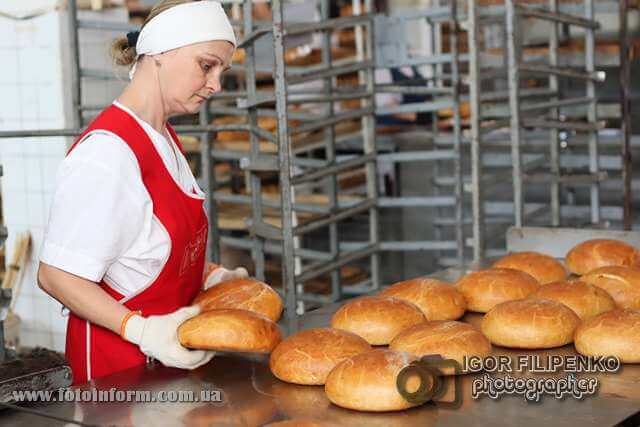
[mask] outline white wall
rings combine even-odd
[[[64,333],[67,320],[60,315],[60,305],[36,286],[37,261],[46,223],[53,188],[55,171],[64,155],[66,147],[66,138],[30,138],[0,141],[0,160],[3,166],[2,191],[2,205],[5,224],[10,232],[6,245],[6,263],[10,262],[16,234],[27,229],[32,235],[32,251],[23,279],[16,290],[16,312],[21,319],[20,340],[23,345],[40,345],[60,350],[64,349]],[[0,130],[29,129],[47,129],[64,127],[65,121],[63,102],[63,67],[61,51],[62,46],[60,34],[61,13],[51,12],[29,20],[16,20],[0,17],[0,94]]]

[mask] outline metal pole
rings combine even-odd
[[[552,176],[560,176],[559,129],[550,129],[550,169]],[[550,191],[551,217],[552,226],[559,226],[561,222],[560,215],[560,185],[558,180],[552,180]],[[555,22],[551,22],[551,31],[549,45],[549,65],[552,67],[558,67],[558,24]],[[559,91],[558,77],[554,74],[549,75],[549,85],[551,91]],[[549,0],[549,10],[553,13],[558,13],[558,0]],[[551,119],[556,121],[559,120],[559,108],[551,108]],[[558,99],[559,95],[553,98]]]
[[[630,99],[631,77],[630,72],[629,49],[630,42],[628,31],[628,21],[627,16],[629,4],[629,0],[620,0],[619,8],[620,28],[619,45],[620,43],[620,96],[622,119],[621,127],[622,145],[622,165],[623,193],[623,224],[625,230],[632,230],[632,153],[630,144],[631,132],[631,106]]]
[[[82,101],[79,48],[78,33],[77,4],[76,0],[69,0],[68,5],[68,10],[69,38],[71,65],[71,93],[72,113],[73,127],[79,128],[83,125],[82,120],[81,105]]]
[[[463,189],[462,157],[461,136],[460,88],[460,79],[458,47],[458,33],[457,0],[451,0],[450,4],[451,10],[451,18],[449,27],[450,35],[450,48],[453,59],[451,67],[454,106],[453,143],[453,148],[455,153],[454,160],[455,192],[456,204],[455,211],[456,225],[457,259],[459,267],[464,264],[464,244]]]
[[[585,51],[586,56],[585,61],[588,73],[595,73],[595,31],[592,27],[585,30]],[[594,131],[589,134],[589,152],[590,160],[589,169],[591,174],[596,175],[599,171],[598,146],[598,132]],[[600,209],[599,180],[594,180],[591,185],[590,191],[591,199],[591,221],[594,225],[600,222]],[[595,84],[594,80],[587,80],[586,85],[586,96],[593,99],[588,108],[588,119],[590,123],[597,123],[597,106]],[[586,18],[593,21],[595,17],[593,0],[585,0]]]
[[[364,153],[366,155],[377,155],[377,149],[375,135],[375,100],[374,51],[374,20],[370,19],[366,28],[365,51],[365,60],[369,60],[371,66],[365,70],[364,75],[366,82],[367,91],[373,94],[374,96],[362,100],[362,107],[369,107],[373,110],[370,115],[366,116],[362,118]],[[367,180],[367,197],[376,201],[378,197],[377,174],[377,162],[375,159],[368,162],[365,168]],[[372,245],[378,246],[380,241],[379,234],[379,211],[376,203],[369,210],[369,240]],[[379,289],[381,283],[380,274],[379,250],[376,250],[371,253],[371,269],[372,289]],[[371,0],[365,0],[365,13],[369,13],[372,11]]]
[[[442,55],[442,46],[436,42],[436,24],[429,18],[425,18],[429,32],[430,52],[431,55]],[[434,63],[429,68],[431,75],[429,76],[435,79],[426,83],[432,87],[440,87],[444,84],[444,80],[439,77],[443,74],[442,63]],[[437,135],[439,131],[438,124],[438,110],[431,111],[431,126],[433,135]],[[439,241],[444,239],[443,228],[440,224],[434,224],[434,238]],[[436,217],[441,218],[450,214],[450,210],[442,207],[436,207]],[[436,177],[440,176],[442,163],[436,160],[434,167],[434,173]],[[434,184],[435,192],[435,196],[440,196],[441,192],[439,186]],[[442,251],[435,251],[434,255],[438,261],[442,256]],[[435,0],[434,7],[440,8],[440,0]],[[444,170],[449,169],[445,167]]]
[[[262,191],[260,177],[254,172],[248,170],[249,184],[252,201],[252,219],[254,224],[262,223],[263,218]],[[253,101],[256,96],[256,79],[255,48],[252,42],[245,47],[246,56],[245,63],[247,97],[249,102]],[[255,266],[255,277],[259,280],[264,280],[264,241],[260,236],[252,236],[253,243],[252,252],[252,256]],[[243,12],[244,28],[245,34],[250,34],[253,30],[254,26],[251,0],[245,0],[243,7]],[[260,154],[260,148],[259,141],[255,133],[249,132],[250,152],[250,162],[256,161]],[[247,112],[248,122],[250,126],[257,126],[257,113],[256,108],[249,108]]]
[[[325,154],[327,163],[332,165],[336,160],[335,133],[335,126],[328,126],[324,131]],[[328,183],[329,214],[336,214],[338,203],[337,187],[338,189],[337,174],[334,173],[329,176]],[[334,222],[329,225],[329,250],[334,261],[338,259],[339,253],[338,226],[337,222]],[[322,36],[322,67],[332,67],[331,42],[331,32],[325,31]],[[340,270],[336,269],[331,271],[331,300],[335,301],[341,300]],[[320,0],[321,12],[321,19],[326,22],[330,17],[328,0]],[[327,96],[333,96],[333,78],[327,77],[323,81],[324,89],[323,93]],[[325,114],[328,116],[334,116],[334,103],[330,102],[325,107]]]
[[[218,218],[217,205],[214,196],[216,189],[215,166],[215,162],[211,154],[212,150],[212,132],[203,132],[200,136],[200,149],[202,188],[206,196],[205,201],[205,208],[208,215],[208,233],[207,258],[218,264],[221,262],[220,245],[220,234],[218,226]],[[208,125],[210,120],[209,100],[203,104],[199,114],[200,125]]]
[[[280,170],[279,179],[282,206],[281,213],[283,245],[282,258],[282,278],[285,300],[285,316],[289,334],[298,331],[296,308],[296,281],[294,267],[295,256],[294,249],[293,220],[293,209],[291,179],[292,172],[291,167],[291,142],[287,127],[288,123],[287,112],[287,83],[285,77],[285,65],[283,35],[284,26],[282,0],[273,0],[272,5],[275,60],[274,79],[276,100],[278,141],[279,145],[278,154]]]
[[[514,0],[509,0],[505,1],[506,11],[507,42],[508,52],[508,72],[509,102],[511,117],[510,123],[511,141],[511,148],[513,168],[513,175],[514,225],[521,228],[523,225],[524,208],[523,203],[523,194],[521,145],[522,137],[521,133],[519,92],[520,84],[519,62],[520,60],[520,46],[517,25],[518,17],[515,9]]]
[[[468,23],[469,69],[471,120],[471,175],[473,220],[472,224],[473,234],[473,262],[479,262],[483,260],[485,251],[484,228],[484,211],[481,179],[482,175],[481,140],[481,114],[480,91],[480,64],[478,14],[476,0],[468,0]]]

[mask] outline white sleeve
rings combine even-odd
[[[81,142],[63,161],[57,173],[56,186],[51,205],[48,223],[40,258],[42,262],[94,282],[100,281],[111,264],[130,247],[140,233],[145,216],[145,203],[151,203],[140,191],[146,191],[141,179],[140,169],[133,153],[126,143],[116,136],[108,133],[94,133]]]

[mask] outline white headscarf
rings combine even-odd
[[[220,40],[229,42],[237,46],[235,34],[226,14],[220,3],[216,1],[207,0],[184,3],[170,8],[162,12],[150,20],[140,31],[136,45],[136,61],[142,55],[152,55],[162,53],[170,50],[200,42]],[[128,76],[132,79],[135,72],[136,65],[135,62]]]

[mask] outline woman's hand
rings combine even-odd
[[[206,290],[215,285],[222,282],[235,279],[248,278],[248,271],[243,267],[239,267],[233,270],[229,270],[221,266],[216,266],[215,264],[209,263],[207,266],[207,270],[208,272],[205,277],[203,283],[203,289]]]
[[[124,328],[124,338],[128,341],[136,344],[145,355],[155,358],[165,366],[186,369],[194,369],[209,362],[216,353],[212,351],[189,350],[181,345],[178,338],[177,329],[182,323],[200,313],[200,306],[188,306],[169,314],[152,316],[145,318],[139,315],[134,315],[128,319]]]

